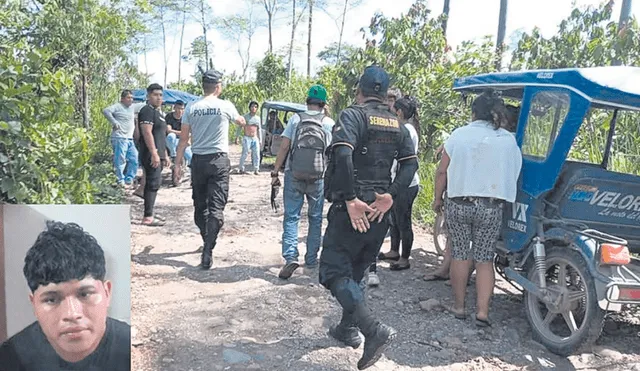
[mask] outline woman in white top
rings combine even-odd
[[[507,122],[507,113],[503,100],[492,93],[484,93],[475,99],[472,105],[472,122],[455,130],[445,143],[442,158],[436,175],[434,211],[441,212],[444,204],[445,220],[450,241],[452,260],[450,274],[455,303],[451,309],[456,318],[465,318],[465,293],[471,265],[474,261],[477,273],[476,284],[477,295],[476,326],[491,326],[488,317],[489,305],[494,286],[494,276],[493,263],[495,247],[502,225],[502,209],[505,202],[514,202],[517,190],[517,181],[522,163],[522,156],[513,134],[503,128]],[[447,196],[443,201],[443,194],[446,188]]]
[[[414,236],[412,228],[412,207],[419,190],[419,176],[417,171],[407,191],[399,194],[393,205],[392,222],[390,227],[391,247],[389,253],[379,253],[379,259],[384,260],[391,260],[398,261],[391,264],[390,270],[404,270],[410,268],[409,259],[413,243]],[[419,125],[417,117],[417,104],[413,98],[409,97],[405,97],[397,100],[394,104],[394,109],[400,121],[404,123],[409,132],[414,145],[415,152],[418,153],[419,137]],[[395,179],[396,163],[392,167],[392,179]],[[375,263],[370,270],[370,274],[375,272]],[[400,245],[402,245],[402,254],[400,254]]]

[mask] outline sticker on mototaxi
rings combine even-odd
[[[630,221],[640,220],[640,195],[628,194],[617,192],[601,190],[597,187],[584,185],[576,185],[573,190],[569,198],[572,201],[589,203],[590,206],[596,206],[602,208],[597,215],[626,219]]]
[[[573,191],[569,197],[570,201],[589,201],[598,190],[598,188],[593,186],[583,185],[576,185],[573,190]]]
[[[522,203],[518,202],[514,202],[512,205],[512,212],[511,219],[507,221],[507,225],[510,229],[515,230],[522,233],[526,233],[527,229],[527,212],[529,205]]]
[[[397,119],[374,116],[370,116],[369,119],[369,123],[370,125],[383,127],[390,128],[399,128],[399,123]]]

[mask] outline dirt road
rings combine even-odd
[[[281,264],[280,249],[282,214],[274,214],[269,205],[269,173],[265,170],[259,175],[233,175],[230,182],[230,200],[225,213],[225,225],[214,253],[213,267],[209,272],[198,269],[201,240],[193,220],[193,209],[188,182],[176,188],[163,187],[158,194],[157,211],[168,219],[167,225],[160,228],[139,226],[142,213],[142,200],[132,198],[132,279],[133,371],[158,370],[292,370],[301,371],[354,370],[362,351],[343,347],[327,335],[328,325],[340,319],[339,306],[326,290],[318,284],[317,273],[299,269],[289,281],[276,278]],[[424,282],[421,277],[437,260],[431,237],[423,231],[417,231],[411,270],[392,273],[383,262],[380,272],[381,288],[367,290],[368,301],[379,317],[399,331],[398,339],[371,370],[640,370],[640,320],[637,313],[626,312],[622,317],[608,319],[604,334],[592,352],[564,358],[553,355],[532,340],[519,297],[505,282],[498,282],[492,306],[493,328],[478,331],[470,321],[462,321],[441,310],[437,303],[450,302],[450,287],[443,282]],[[300,232],[301,257],[305,250],[306,212],[303,208]],[[232,146],[232,164],[237,166],[239,148]],[[471,287],[468,307],[476,301]]]

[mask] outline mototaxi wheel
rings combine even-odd
[[[593,344],[601,334],[604,322],[605,311],[599,308],[594,279],[587,268],[587,263],[579,252],[566,247],[556,246],[546,251],[546,272],[547,288],[551,293],[554,300],[561,296],[558,306],[548,305],[529,292],[524,292],[524,303],[526,315],[532,329],[532,336],[534,340],[542,344],[553,353],[562,356],[566,356]],[[538,274],[534,264],[530,264],[527,275],[529,280],[539,285]]]
[[[435,219],[434,223],[433,234],[434,244],[437,252],[440,256],[444,256],[444,252],[447,242],[447,237],[445,231],[446,228],[444,220],[444,213],[437,213]]]

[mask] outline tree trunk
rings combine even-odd
[[[143,37],[144,52],[145,64],[145,75],[147,75],[147,77],[149,73],[148,70],[148,61],[147,54],[148,46],[148,42],[146,34],[146,32]]]
[[[307,68],[307,78],[311,78],[311,60],[312,38],[312,28],[313,10],[314,0],[309,0],[309,14],[308,37],[308,45]]]
[[[269,46],[269,53],[272,54],[273,52],[273,45],[272,32],[273,10],[274,9],[268,1],[269,0],[263,0],[264,7],[268,17],[268,24]]]
[[[502,63],[502,57],[503,51],[506,26],[507,10],[508,0],[500,0],[500,9],[498,31],[497,35],[496,48],[496,56],[495,67],[497,71],[500,71]]]
[[[292,68],[292,57],[293,47],[295,35],[295,31],[297,23],[296,20],[296,0],[292,0],[293,9],[292,18],[292,28],[291,37],[288,56],[288,71],[287,76],[289,81],[291,80]]]
[[[181,68],[182,56],[183,44],[184,32],[186,21],[186,12],[187,0],[184,0],[183,5],[183,16],[181,32],[180,37],[179,50],[179,54],[178,75],[178,84],[181,84]]]
[[[83,126],[88,129],[90,126],[90,118],[88,86],[88,79],[89,69],[88,56],[85,56],[84,56],[82,60],[82,74],[81,78],[82,102],[82,116]],[[86,47],[86,51],[87,55],[89,51],[89,47]]]
[[[272,15],[269,11],[268,16],[268,24],[269,42],[269,53],[273,53],[273,47],[272,28]]]
[[[450,0],[444,0],[443,13],[445,17],[442,22],[442,28],[443,34],[446,40],[446,34],[448,21],[450,10]]]
[[[336,63],[339,63],[340,59],[341,50],[341,46],[343,35],[345,21],[348,4],[349,0],[345,0],[344,5],[344,9],[343,9],[341,25],[340,30],[339,38],[336,56]]]
[[[627,26],[630,16],[632,4],[632,0],[623,0],[621,10],[618,27],[618,34]],[[622,61],[616,57],[612,62],[612,66],[618,66],[622,64]]]
[[[207,30],[205,17],[204,12],[204,0],[200,0],[201,16],[201,23],[203,30],[203,34],[205,50],[205,63],[209,63],[209,55],[207,39]],[[206,66],[205,65],[205,73],[209,68],[210,67]]]
[[[168,66],[166,41],[166,32],[164,20],[164,8],[160,8],[160,18],[162,33],[163,41],[163,45],[164,77],[164,83],[163,87],[166,88],[167,80]]]

